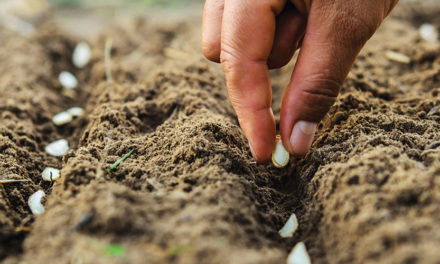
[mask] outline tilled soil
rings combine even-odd
[[[79,39],[46,21],[31,37],[25,37],[5,29],[0,29],[0,179],[18,179],[30,181],[0,184],[0,258],[6,263],[284,263],[288,253],[297,242],[304,240],[313,263],[440,263],[440,111],[440,45],[428,43],[420,38],[417,29],[421,23],[430,22],[439,27],[440,23],[432,7],[426,10],[422,5],[402,4],[363,50],[343,87],[338,101],[323,121],[309,154],[303,158],[296,158],[284,169],[254,163],[227,97],[224,78],[220,67],[202,58],[198,42],[200,18],[170,19],[138,18],[128,25],[115,26],[98,38],[89,40],[93,51],[92,60],[86,68],[78,70],[71,63],[71,54]],[[293,66],[273,71],[274,113],[278,117],[281,96]],[[85,114],[66,126],[56,127],[51,120],[53,115],[72,106],[85,107]],[[71,71],[78,77],[80,85],[74,93],[64,93],[56,78],[61,70]],[[72,149],[62,158],[51,157],[43,151],[49,142],[66,137]],[[28,196],[40,189],[46,191],[44,215],[33,216],[27,205]],[[299,219],[299,229],[292,238],[282,239],[278,232],[293,211]],[[41,181],[41,172],[46,166],[61,167],[61,179],[53,183]],[[112,40],[111,61],[112,83],[106,77],[104,46],[108,39]],[[391,49],[411,57],[409,65],[388,60],[384,54]],[[131,150],[135,151],[111,172],[104,171]]]

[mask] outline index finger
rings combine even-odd
[[[273,44],[276,24],[275,19],[276,15],[280,13],[285,5],[285,1],[273,0],[262,1],[238,0],[225,0],[221,37],[221,50],[220,59],[225,73],[230,100],[237,114],[240,125],[249,142],[252,153],[258,162],[269,161],[275,140],[275,122],[271,107],[271,93],[270,78],[267,63]]]

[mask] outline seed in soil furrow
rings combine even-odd
[[[86,66],[88,63],[91,57],[91,50],[89,45],[85,42],[80,42],[76,46],[72,55],[72,61],[74,65],[78,68],[82,68]]]
[[[84,109],[80,107],[72,107],[65,111],[68,113],[73,117],[78,117],[82,115],[83,115],[84,111]]]
[[[280,236],[284,238],[292,237],[298,227],[298,223],[296,215],[293,213],[289,218],[285,224],[279,231]]]
[[[68,141],[64,139],[60,139],[53,142],[46,146],[45,150],[49,155],[56,156],[62,156],[67,153],[67,152],[69,149]]]
[[[40,190],[30,196],[28,200],[28,205],[31,211],[34,215],[42,214],[44,211],[44,207],[41,203],[41,199],[43,198],[45,194],[44,191]]]
[[[60,175],[59,170],[55,168],[51,167],[47,167],[43,170],[42,175],[42,179],[45,181],[53,181],[58,179]]]
[[[61,112],[57,114],[52,118],[53,123],[57,126],[61,126],[70,123],[73,119],[73,118],[71,114],[67,112]]]
[[[288,256],[287,260],[287,264],[311,264],[311,261],[304,243],[302,242],[300,242],[296,244],[296,245],[292,250]]]
[[[76,78],[72,73],[65,71],[64,71],[60,73],[58,79],[61,84],[65,89],[69,89],[70,90],[76,88],[78,84],[78,80]]]

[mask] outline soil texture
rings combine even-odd
[[[335,105],[322,122],[310,152],[304,158],[293,158],[285,169],[254,163],[229,101],[221,67],[204,59],[199,48],[200,15],[173,19],[141,18],[112,26],[98,37],[88,38],[92,51],[92,59],[86,68],[76,69],[71,62],[72,50],[81,39],[48,19],[40,24],[31,36],[23,36],[0,26],[0,179],[28,181],[0,184],[0,259],[5,263],[285,263],[288,253],[297,242],[304,241],[313,263],[440,263],[440,45],[427,42],[419,37],[418,26],[429,21],[440,30],[439,7],[403,2],[362,51],[347,79]],[[278,120],[282,93],[293,67],[293,62],[285,68],[272,71],[274,112]],[[84,107],[85,113],[67,125],[58,127],[52,123],[52,116],[73,106]],[[69,140],[70,150],[63,158],[52,157],[44,152],[45,145],[60,138]],[[45,191],[44,214],[33,216],[26,202],[30,195],[40,189]],[[277,232],[293,212],[298,216],[299,228],[292,238],[282,239]],[[79,80],[78,89],[65,93],[58,81],[58,74],[65,70],[72,72]],[[46,166],[61,168],[61,178],[53,183],[41,181],[41,173]],[[386,51],[395,51],[410,57],[411,63],[404,64],[386,59]],[[132,149],[132,154],[111,171],[105,170]],[[104,55],[104,46],[112,41],[110,57]]]

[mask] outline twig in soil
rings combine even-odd
[[[103,151],[104,158],[107,158],[108,156],[108,152],[109,142],[112,140],[113,136],[113,130],[109,130],[104,140],[105,140],[105,143]],[[96,175],[96,179],[99,179],[102,175],[104,171],[103,170],[103,166],[104,160],[102,157],[99,162]]]
[[[75,225],[70,228],[69,227],[68,233],[71,233],[75,231],[80,229],[87,224],[90,223],[93,217],[93,215],[91,212],[87,212],[83,214]]]
[[[5,180],[0,180],[1,185],[2,184],[5,183],[9,183],[24,182],[28,182],[31,180],[12,180],[14,179],[10,180],[4,179]]]
[[[164,49],[164,53],[167,57],[176,59],[187,60],[190,58],[191,58],[191,54],[188,53],[180,50],[167,47],[167,48]]]
[[[15,231],[18,232],[31,232],[31,228],[26,226],[19,226],[21,227],[17,227]]]
[[[120,159],[114,163],[111,167],[107,168],[106,170],[107,174],[109,172],[116,167],[122,162],[130,156],[134,150],[134,149],[131,150],[125,155]]]
[[[27,36],[34,32],[35,28],[34,28],[33,24],[27,22],[13,15],[8,14],[4,11],[0,10],[0,24],[1,24],[7,28],[16,32],[24,36]]]
[[[114,83],[113,82],[112,78],[111,65],[111,55],[112,43],[112,39],[110,38],[106,40],[104,53],[105,67],[106,81],[110,84]]]

